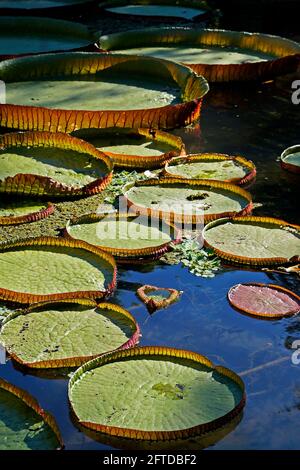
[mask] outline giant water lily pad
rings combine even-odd
[[[43,303],[23,311],[19,311],[8,316],[3,323],[0,335],[0,342],[17,362],[32,368],[71,367],[80,365],[88,360],[107,352],[134,346],[139,339],[140,333],[139,328],[134,319],[128,311],[114,304],[104,303],[97,305],[93,302],[84,300],[70,301],[65,300],[59,303]]]
[[[99,5],[107,11],[114,14],[150,17],[155,17],[179,18],[191,21],[198,17],[202,17],[207,14],[207,5],[205,1],[197,2],[182,0],[176,4],[165,0],[161,0],[152,2],[138,1],[136,0],[129,4],[121,0],[112,0]]]
[[[251,194],[235,185],[216,181],[187,179],[165,178],[160,180],[156,179],[137,181],[132,184],[128,184],[124,189],[124,194],[129,205],[138,213],[160,217],[165,220],[173,220],[177,222],[185,222],[190,223],[205,222],[229,215],[246,214],[252,211],[252,207]]]
[[[49,54],[3,61],[0,65],[0,79],[6,82],[6,105],[0,105],[0,125],[11,128],[71,132],[78,129],[117,127],[157,127],[165,129],[187,125],[199,118],[202,99],[209,89],[205,79],[197,75],[188,68],[170,61],[145,57],[122,55],[99,54],[74,52],[62,54]]]
[[[281,161],[281,167],[284,169],[293,173],[300,174],[300,145],[296,145],[288,148],[282,153],[280,163]]]
[[[0,58],[4,59],[12,56],[50,52],[83,48],[93,43],[93,36],[86,26],[66,21],[58,20],[47,18],[25,17],[0,17]],[[0,0],[0,8],[2,2]]]
[[[252,283],[247,283],[245,284],[239,284],[231,288],[228,293],[228,298],[231,305],[240,311],[255,317],[266,319],[278,319],[291,316],[300,313],[300,297],[294,293],[282,287],[270,284]]]
[[[237,415],[244,406],[244,386],[239,377],[231,371],[219,366],[215,366],[205,357],[192,352],[161,347],[142,347],[113,353],[88,362],[75,372],[69,383],[69,398],[73,409],[81,425],[103,433],[142,440],[167,440],[192,436],[220,427]]]
[[[8,0],[10,1],[4,0],[0,0],[0,8],[5,9],[21,9],[28,10],[54,8],[72,6],[78,5],[91,2],[93,0]]]
[[[112,177],[112,163],[108,156],[97,150],[91,145],[83,141],[61,133],[35,132],[11,133],[0,136],[0,192],[17,194],[65,196],[70,195],[87,195],[97,193],[106,187]]]
[[[205,227],[203,233],[204,240],[207,246],[211,247],[221,257],[234,262],[253,265],[280,265],[286,263],[294,262],[299,263],[300,257],[300,227],[288,223],[278,219],[263,217],[240,217],[232,219],[223,219],[212,222]]]
[[[0,244],[0,299],[9,300],[24,303],[28,303],[67,298],[101,298],[110,293],[115,286],[116,276],[115,261],[110,255],[84,242],[51,237],[41,237]]]
[[[180,242],[180,232],[173,226],[156,218],[151,218],[123,213],[118,213],[109,215],[101,215],[91,214],[83,216],[68,223],[66,230],[66,235],[76,239],[83,240],[102,249],[114,255],[119,259],[130,258],[136,258],[153,256],[157,257],[163,255],[168,249],[171,242]]]
[[[100,47],[105,50],[122,52],[128,54],[140,54],[177,61],[189,66],[198,73],[206,77],[209,82],[240,80],[267,80],[286,73],[296,72],[300,59],[300,45],[295,42],[282,38],[265,34],[205,29],[198,30],[179,27],[178,28],[162,27],[158,28],[149,28],[107,35],[100,37]]]
[[[76,136],[80,136],[89,142],[112,159],[115,166],[121,168],[140,168],[144,169],[151,168],[159,168],[167,161],[179,155],[185,154],[184,145],[181,138],[162,131],[151,129],[124,129],[112,128],[110,129],[88,129],[72,133]]]
[[[1,197],[0,206],[0,225],[15,225],[32,222],[45,218],[49,216],[54,212],[55,208],[51,203],[45,204],[44,202],[31,200],[24,200],[22,201],[2,199]]]
[[[256,176],[256,169],[254,163],[242,157],[232,157],[222,154],[212,154],[208,153],[206,154],[188,155],[187,157],[175,158],[165,164],[165,172],[167,176],[178,178],[205,179],[209,179],[229,182],[241,185],[249,183]]]
[[[13,451],[20,450],[53,450],[62,447],[62,441],[59,429],[53,416],[41,408],[39,404],[28,392],[13,385],[0,378],[0,450],[9,450]]]

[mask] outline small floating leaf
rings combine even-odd
[[[175,289],[169,288],[162,288],[154,286],[148,285],[144,285],[137,290],[137,294],[140,299],[144,302],[148,309],[149,313],[154,313],[156,310],[168,307],[170,305],[175,302],[180,298],[181,292]]]

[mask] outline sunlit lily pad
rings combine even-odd
[[[0,450],[9,450],[13,451],[20,450],[54,450],[62,447],[62,441],[59,429],[53,416],[41,408],[39,404],[28,392],[13,385],[0,378]]]
[[[189,66],[198,73],[206,77],[209,82],[218,82],[240,80],[265,80],[274,78],[279,75],[296,72],[300,62],[300,45],[290,40],[265,34],[218,30],[192,29],[180,27],[176,28],[166,27],[148,28],[105,35],[100,38],[100,46],[103,50],[120,52],[128,54],[140,54],[177,61]]]
[[[300,145],[296,145],[286,149],[282,154],[281,157],[281,167],[284,169],[293,173],[300,174]]]
[[[113,160],[114,166],[121,168],[133,168],[140,169],[159,168],[167,161],[177,156],[185,154],[184,145],[181,138],[162,131],[149,129],[124,129],[113,128],[109,129],[88,129],[75,132],[73,135],[82,137],[108,156]]]
[[[231,288],[228,293],[228,298],[231,305],[240,311],[255,317],[266,319],[278,319],[291,316],[300,313],[300,297],[291,291],[277,285],[256,283],[248,283],[244,284],[239,284]]]
[[[36,195],[70,196],[94,194],[104,189],[111,179],[113,165],[109,157],[96,149],[91,145],[83,141],[61,133],[35,132],[11,133],[0,136],[0,192],[5,193]]]
[[[51,203],[46,203],[38,201],[30,200],[24,200],[20,201],[14,200],[8,200],[1,198],[0,207],[0,225],[15,225],[32,222],[45,218],[49,216],[54,212],[55,208]]]
[[[240,217],[232,219],[223,219],[212,222],[205,227],[203,233],[205,244],[213,249],[221,257],[234,262],[252,265],[279,265],[287,263],[299,263],[300,259],[300,227],[288,223],[278,219],[263,217]]]
[[[25,17],[0,17],[0,58],[4,59],[13,56],[28,54],[32,54],[77,49],[85,47],[93,43],[94,38],[86,26],[66,21],[47,18]],[[0,7],[3,2],[0,1]]]
[[[134,319],[128,311],[116,305],[107,303],[97,304],[91,301],[77,300],[38,304],[28,309],[11,314],[3,323],[0,335],[0,342],[7,350],[11,357],[25,366],[33,368],[75,367],[95,357],[113,350],[126,348],[134,346],[139,339],[140,333],[139,328]]]
[[[180,298],[181,292],[175,289],[169,288],[161,288],[154,286],[148,285],[144,285],[137,290],[137,296],[143,301],[147,308],[150,313],[154,313],[156,310],[168,307],[170,305],[175,302]]]
[[[0,244],[0,299],[28,303],[69,298],[101,298],[109,294],[115,286],[116,276],[115,261],[110,255],[84,242],[52,237],[41,237]]]
[[[232,215],[241,215],[250,213],[252,209],[251,195],[246,191],[232,184],[215,181],[188,179],[165,178],[160,180],[156,179],[137,181],[132,184],[128,184],[124,189],[124,195],[132,209],[142,214],[160,217],[164,220],[173,220],[176,222],[185,222],[189,223],[208,222],[217,218]]]
[[[240,378],[231,371],[219,366],[215,366],[205,357],[192,352],[153,346],[119,351],[93,360],[83,365],[72,377],[69,384],[69,397],[71,405],[80,424],[88,428],[107,434],[127,437],[139,440],[167,440],[187,437],[200,434],[220,427],[235,417],[241,410],[245,404],[244,386]]]
[[[74,52],[58,54],[46,54],[9,60],[0,63],[0,79],[6,82],[6,104],[0,106],[0,126],[20,129],[71,132],[79,129],[117,127],[126,128],[139,127],[169,129],[188,125],[199,118],[202,99],[209,89],[207,81],[187,67],[168,61],[147,57]]]
[[[242,157],[232,157],[222,154],[212,154],[208,153],[206,154],[188,155],[187,157],[175,158],[165,164],[165,172],[167,176],[179,178],[202,179],[207,179],[223,181],[241,185],[247,184],[254,179],[256,172],[255,165],[250,161]]]
[[[171,242],[180,242],[180,232],[173,226],[156,218],[148,219],[148,217],[118,213],[116,214],[102,215],[91,214],[83,216],[68,223],[66,230],[66,235],[76,239],[83,240],[88,243],[95,245],[117,257],[117,259],[132,258],[149,257],[153,256],[158,257],[163,255],[168,249]]]

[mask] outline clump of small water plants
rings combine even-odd
[[[113,204],[115,202],[116,198],[122,195],[122,191],[123,187],[127,184],[138,180],[142,180],[146,179],[150,177],[154,177],[157,175],[153,172],[147,171],[143,172],[131,171],[124,170],[122,171],[114,173],[113,178],[110,184],[107,188],[108,195],[105,198],[105,202]]]
[[[175,265],[180,263],[189,268],[189,271],[193,274],[200,277],[214,277],[217,271],[222,270],[220,258],[216,257],[212,250],[202,248],[199,242],[193,237],[185,238],[182,243],[177,245],[171,244],[170,246],[172,250],[161,258],[161,261],[170,265]]]

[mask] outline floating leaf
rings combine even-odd
[[[52,415],[42,409],[37,401],[29,394],[25,391],[11,384],[0,378],[0,450],[53,450],[63,446],[60,432],[55,420]]]
[[[54,303],[41,303],[24,310],[9,315],[3,323],[0,335],[0,342],[7,350],[12,358],[24,365],[32,368],[75,367],[95,357],[113,350],[126,348],[134,346],[139,341],[140,331],[134,319],[128,311],[114,304],[102,303],[98,305],[92,301],[79,299],[77,300],[66,300]]]
[[[163,131],[148,129],[124,129],[112,128],[110,129],[88,129],[81,131],[77,131],[72,135],[81,136],[107,155],[113,160],[114,166],[121,168],[134,168],[138,169],[157,168],[162,167],[164,163],[174,157],[185,154],[184,145],[181,138],[172,135]]]
[[[62,299],[67,298],[91,298],[100,299],[112,292],[116,282],[116,268],[114,258],[101,250],[84,242],[52,237],[42,237],[25,239],[0,244],[0,299],[24,303],[29,303]]]
[[[168,307],[171,304],[177,301],[182,293],[177,290],[170,288],[162,288],[154,286],[148,285],[144,285],[137,290],[137,294],[140,299],[144,302],[148,309],[149,313],[154,313],[156,310]]]
[[[88,243],[95,245],[120,259],[147,257],[159,257],[167,251],[171,242],[180,243],[180,233],[174,226],[155,218],[148,219],[147,217],[133,215],[126,213],[115,213],[117,214],[101,215],[91,214],[83,216],[68,223],[65,234],[75,239],[83,240]]]
[[[22,9],[26,10],[43,9],[63,7],[74,6],[86,3],[89,3],[93,0],[10,0],[8,1],[4,0],[0,0],[0,8],[11,9]]]
[[[145,17],[172,18],[183,19],[192,21],[199,17],[205,17],[208,12],[208,7],[206,1],[196,1],[182,0],[174,5],[174,3],[164,0],[153,1],[149,2],[140,0],[141,1],[136,0],[131,4],[126,3],[124,0],[110,0],[101,4],[101,7],[110,13],[122,15],[128,15]]]
[[[77,23],[49,18],[23,17],[2,17],[0,19],[0,59],[10,58],[19,55],[44,53],[54,51],[59,51],[77,49],[86,47],[94,42],[94,36],[85,25]],[[0,8],[4,2],[0,0]],[[23,3],[18,1],[17,3]]]
[[[69,397],[71,405],[80,424],[90,429],[110,435],[141,440],[168,440],[198,435],[220,427],[238,415],[245,404],[244,386],[240,378],[230,370],[214,365],[205,357],[193,352],[169,348],[150,346],[152,347],[135,348],[106,355],[88,362],[75,372],[69,383]]]
[[[291,291],[277,285],[257,283],[248,283],[244,284],[239,284],[231,288],[228,293],[228,298],[231,305],[241,311],[252,316],[268,319],[278,319],[294,315],[300,313],[300,297]]]
[[[167,129],[186,126],[199,118],[202,100],[209,88],[206,80],[189,69],[173,62],[148,57],[73,52],[75,53],[49,54],[8,60],[0,63],[0,80],[5,81],[7,104],[0,105],[0,125],[4,127],[31,130],[41,130],[57,132],[72,132],[79,129],[116,127],[127,128],[137,128],[141,127]]]
[[[15,225],[32,222],[45,218],[49,216],[54,213],[55,207],[50,203],[46,204],[38,201],[30,200],[17,201],[7,200],[3,200],[1,197],[0,208],[0,225]]]
[[[282,168],[288,171],[293,173],[300,174],[300,145],[296,145],[286,149],[281,155],[281,160],[280,158],[281,166]]]
[[[175,158],[165,164],[165,173],[167,177],[195,179],[202,179],[217,180],[242,185],[250,183],[256,177],[256,169],[254,163],[242,157],[233,157],[222,154],[213,154],[207,153],[203,154],[189,155],[186,157]]]
[[[202,75],[210,82],[220,82],[242,80],[268,80],[284,74],[296,72],[300,61],[300,45],[290,40],[275,36],[263,34],[232,31],[204,29],[196,30],[183,27],[161,27],[157,28],[146,28],[107,35],[100,37],[100,48],[109,51],[116,51],[128,54],[139,54],[172,60],[183,63],[193,69],[197,74]]]
[[[223,219],[212,222],[205,227],[203,233],[205,244],[213,249],[217,255],[230,261],[250,265],[279,265],[287,263],[299,263],[300,257],[300,227],[288,223],[279,219],[264,217],[240,217],[231,219]]]
[[[0,138],[0,192],[18,194],[39,195],[72,196],[96,194],[104,189],[111,179],[113,166],[110,158],[86,142],[62,133],[33,132],[3,134]]]
[[[227,215],[242,215],[251,213],[252,207],[251,195],[249,193],[235,185],[216,181],[188,179],[180,178],[166,178],[162,179],[151,179],[143,181],[137,181],[133,184],[127,185],[124,189],[124,194],[130,207],[137,212],[143,214],[177,222],[198,223],[206,223],[217,218],[223,217]]]

